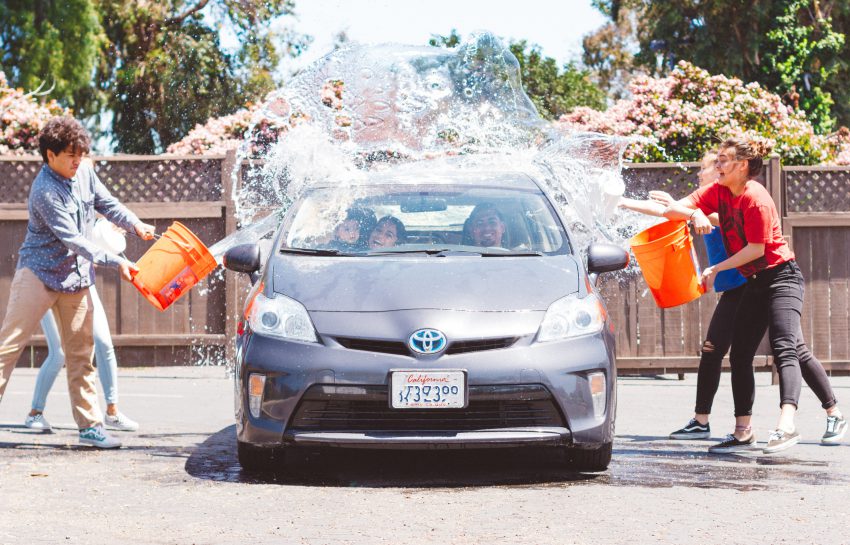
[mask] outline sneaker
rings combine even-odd
[[[826,430],[821,440],[821,444],[826,445],[835,445],[839,443],[846,433],[848,429],[848,422],[842,417],[828,416]]]
[[[695,419],[691,419],[687,425],[680,429],[673,432],[669,435],[670,439],[682,440],[695,439],[706,439],[710,438],[710,427],[709,423],[701,424]]]
[[[121,442],[117,439],[106,433],[102,424],[97,424],[99,425],[79,430],[79,444],[86,445],[104,449],[121,448]]]
[[[770,433],[767,445],[762,451],[766,454],[772,454],[786,449],[798,443],[800,439],[800,434],[796,431],[790,433],[783,430],[776,429]]]
[[[104,425],[109,429],[124,431],[137,431],[139,427],[139,424],[128,417],[119,411],[114,415],[105,414]]]
[[[751,450],[756,448],[756,439],[754,434],[750,434],[750,437],[742,441],[738,439],[732,434],[728,434],[725,439],[721,442],[711,446],[707,449],[711,453],[730,453]]]
[[[35,415],[27,415],[24,423],[26,427],[30,429],[37,430],[45,432],[53,430],[51,426],[42,413],[39,413]]]

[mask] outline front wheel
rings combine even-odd
[[[612,456],[612,443],[607,443],[596,449],[581,449],[573,447],[567,447],[565,450],[565,462],[568,467],[576,471],[589,472],[596,472],[605,471],[609,466]]]
[[[285,462],[285,456],[282,448],[278,447],[260,447],[239,441],[237,443],[237,454],[238,460],[243,469],[249,472],[269,472],[283,469]]]

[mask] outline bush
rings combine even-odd
[[[41,103],[31,94],[27,94],[21,89],[14,89],[9,87],[4,73],[0,70],[0,155],[25,155],[38,154],[38,133],[50,118],[59,115],[66,115],[71,112],[63,108],[54,100]]]
[[[669,76],[661,78],[637,77],[630,84],[631,98],[620,100],[604,113],[587,108],[578,108],[557,121],[561,128],[640,138],[626,150],[626,159],[637,162],[659,162],[698,161],[705,152],[727,137],[733,135],[749,137],[760,141],[780,155],[786,165],[807,165],[835,161],[837,157],[836,136],[817,136],[803,113],[783,104],[779,96],[769,92],[756,83],[745,84],[738,79],[710,73],[682,60]]]

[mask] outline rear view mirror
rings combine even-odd
[[[259,245],[251,243],[238,245],[231,248],[224,254],[223,264],[225,268],[237,272],[249,274],[257,273],[261,266],[261,255]]]
[[[418,195],[414,195],[404,198],[400,203],[400,212],[407,213],[444,211],[447,209],[447,202],[445,198],[423,194]]]
[[[620,247],[612,244],[602,243],[594,243],[588,247],[587,264],[587,269],[590,274],[598,275],[598,274],[624,269],[628,264],[630,259],[627,251]]]

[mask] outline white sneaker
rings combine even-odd
[[[102,423],[95,426],[79,430],[79,444],[86,445],[104,449],[121,448],[121,442],[107,433],[104,429]]]
[[[139,424],[128,417],[119,411],[118,411],[116,415],[105,414],[104,422],[105,428],[122,431],[137,431],[139,427]]]
[[[27,415],[24,423],[27,428],[46,432],[52,430],[52,428],[48,421],[44,418],[43,413],[39,413],[35,415]]]

